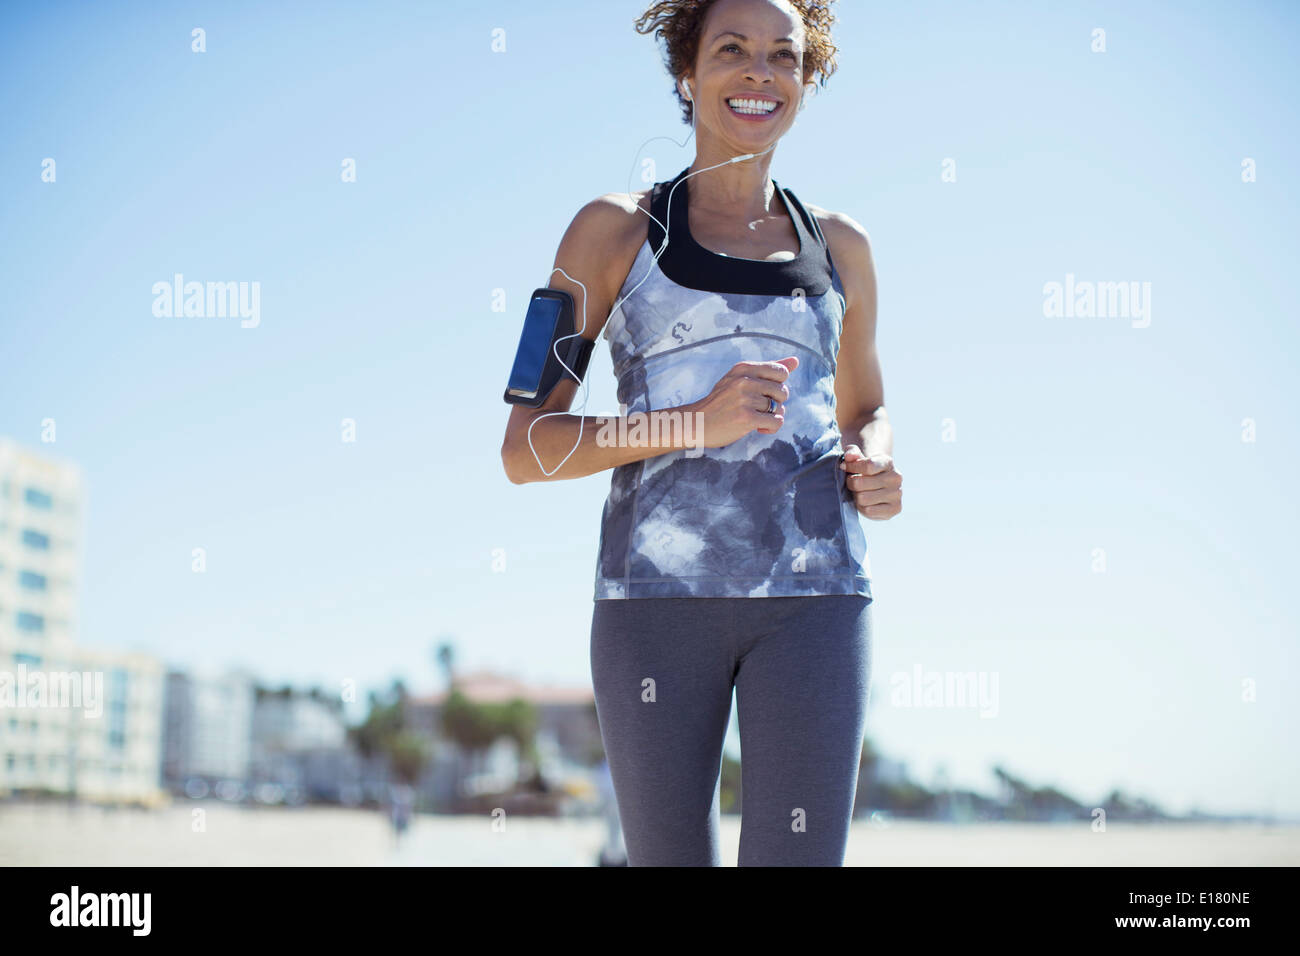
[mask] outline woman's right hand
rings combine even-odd
[[[691,411],[702,414],[700,428],[703,447],[717,448],[731,443],[755,430],[765,434],[778,432],[784,421],[784,403],[789,397],[789,389],[784,383],[799,363],[798,357],[790,356],[780,360],[767,362],[743,361],[736,364],[719,380],[708,395],[690,406]],[[775,412],[768,412],[769,398],[776,400]]]

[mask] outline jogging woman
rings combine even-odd
[[[864,519],[888,519],[901,510],[901,477],[895,469],[875,342],[876,290],[869,236],[852,218],[805,204],[769,176],[773,147],[792,126],[809,90],[835,70],[830,3],[813,0],[668,0],[654,4],[635,25],[663,40],[676,94],[696,137],[696,160],[674,178],[638,194],[607,194],[581,208],[561,241],[551,287],[568,291],[587,317],[586,338],[607,338],[626,421],[568,415],[577,383],[561,382],[541,408],[513,407],[501,455],[512,483],[576,478],[613,468],[597,555],[590,651],[598,718],[618,803],[630,865],[721,865],[718,834],[720,763],[734,689],[741,737],[742,797],[739,865],[842,865],[854,805],[870,671],[872,598]]]

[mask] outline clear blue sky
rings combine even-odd
[[[88,484],[81,640],[89,644],[150,649],[174,665],[246,665],[270,681],[438,686],[433,643],[449,635],[464,668],[491,667],[529,679],[585,684],[596,542],[609,475],[516,487],[504,478],[497,454],[508,410],[501,397],[529,292],[546,281],[559,238],[582,203],[626,186],[641,144],[652,136],[686,137],[654,42],[631,28],[642,4],[589,0],[568,3],[8,4],[0,16],[0,275],[0,433],[81,464]],[[868,527],[876,607],[871,737],[927,784],[942,764],[950,781],[989,790],[991,763],[1094,802],[1115,785],[1183,810],[1300,812],[1294,601],[1297,303],[1297,8],[1293,3],[852,3],[840,4],[840,68],[776,151],[771,173],[806,201],[854,216],[872,236],[880,286],[879,345],[906,511]],[[245,330],[235,318],[155,318],[151,286],[180,272],[190,279],[260,281],[261,326]],[[891,674],[924,670],[998,672],[1000,713],[890,707]],[[1151,282],[1151,321],[1043,317],[1043,285],[1075,280]],[[617,408],[607,346],[592,358],[590,415]],[[665,180],[694,155],[661,138],[645,150]],[[41,419],[57,420],[57,445],[39,445]],[[191,548],[207,548],[207,574],[190,572]],[[206,29],[207,53],[190,52],[192,28]],[[340,441],[342,418],[356,419],[356,443]],[[1258,182],[1240,181],[1244,157],[1257,161]],[[1106,29],[1106,53],[1089,51],[1095,27]],[[57,160],[57,182],[40,181],[44,158]],[[1258,701],[1242,703],[1242,679],[1256,680]],[[347,157],[357,160],[357,182],[339,181]],[[495,289],[507,290],[507,313],[491,311]],[[1257,422],[1257,442],[1240,440],[1245,418]],[[1093,548],[1105,549],[1106,573],[1092,572]],[[939,178],[947,157],[956,160],[957,183]],[[496,27],[506,29],[506,53],[491,52]],[[505,548],[507,571],[492,572],[494,548]]]

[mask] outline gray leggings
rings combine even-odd
[[[795,597],[606,599],[594,601],[590,651],[596,706],[631,866],[721,866],[718,830],[721,756],[735,687],[742,752],[742,824],[738,865],[841,866],[843,862],[858,776],[870,673],[871,599],[857,594]]]

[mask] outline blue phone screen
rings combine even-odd
[[[555,298],[539,298],[531,299],[526,316],[514,364],[510,374],[508,388],[513,391],[535,394],[540,387],[541,377],[554,336],[562,302]]]

